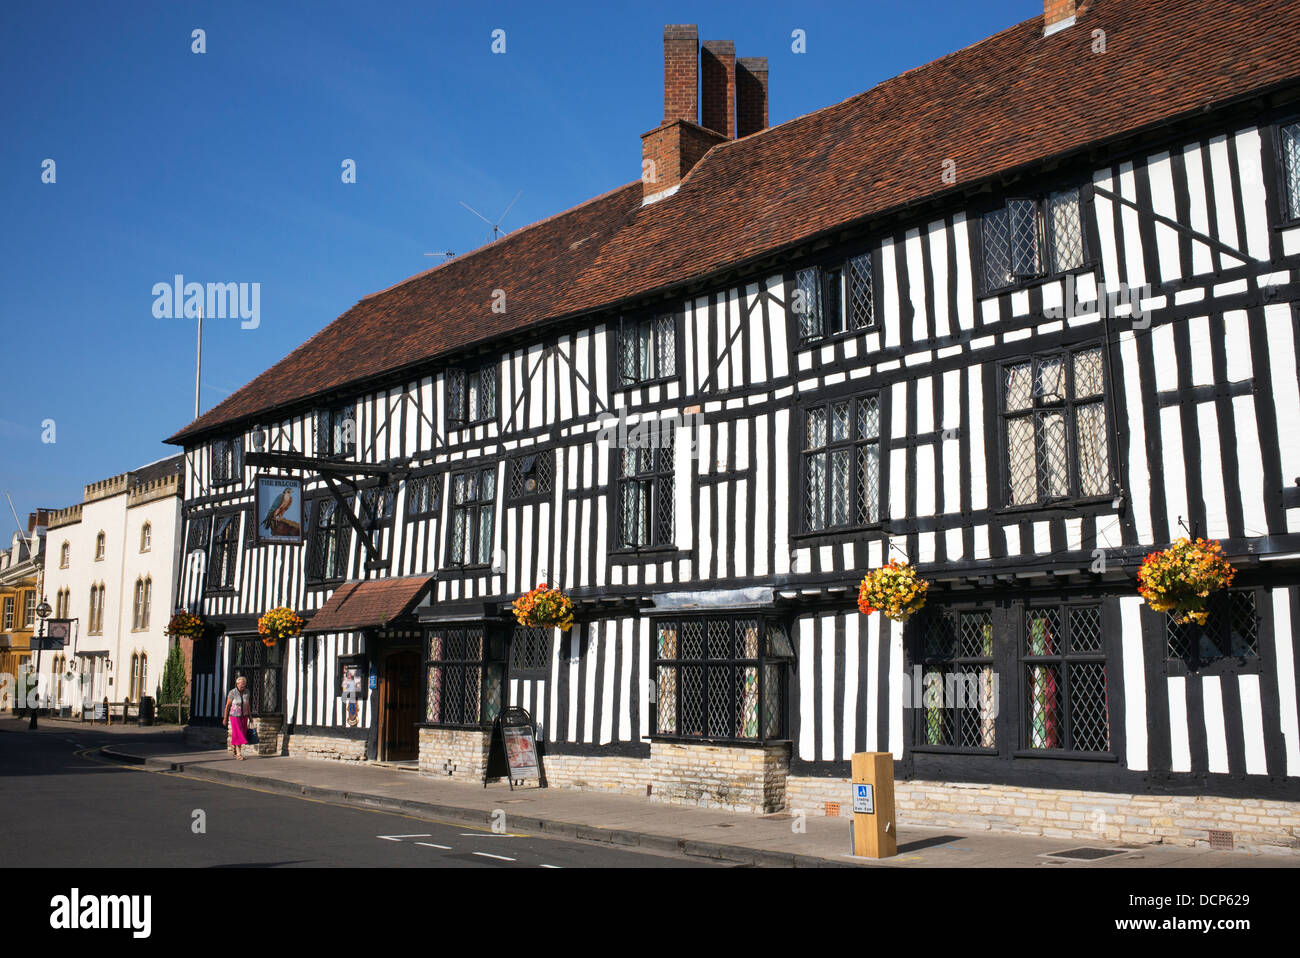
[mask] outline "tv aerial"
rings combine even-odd
[[[493,229],[493,241],[509,232],[501,229],[500,224],[508,214],[522,194],[522,189],[505,209],[495,222],[492,221],[482,214],[462,201],[460,201],[460,205],[481,219]]]

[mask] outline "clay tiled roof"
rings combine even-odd
[[[313,616],[304,631],[309,633],[344,632],[383,626],[409,611],[421,597],[433,580],[432,576],[416,576],[345,582],[339,586],[321,608]]]
[[[1057,157],[1300,79],[1296,42],[1300,0],[1094,0],[1071,27],[1044,38],[1039,16],[837,104],[744,138],[716,146],[695,166],[676,194],[642,209],[640,183],[632,183],[364,299],[294,352],[171,438],[176,443],[277,407],[434,359],[538,323],[586,314],[650,293],[670,289],[809,238]],[[492,290],[506,290],[507,313],[491,312]],[[955,162],[957,185],[941,181],[946,160]],[[1105,52],[1094,52],[1099,30],[1104,30]]]

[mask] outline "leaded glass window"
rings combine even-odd
[[[325,458],[350,457],[354,455],[356,450],[357,418],[355,403],[349,403],[317,411],[314,424],[317,455]]]
[[[314,501],[311,509],[312,529],[307,571],[309,580],[324,581],[344,578],[346,574],[351,528],[336,499],[323,497]]]
[[[672,314],[637,319],[624,317],[619,321],[617,343],[617,368],[621,386],[625,387],[649,381],[676,377],[676,319]]]
[[[1257,659],[1259,654],[1258,639],[1259,623],[1254,592],[1245,590],[1230,590],[1216,593],[1208,600],[1209,618],[1204,626],[1176,623],[1171,616],[1165,615],[1169,659],[1181,660],[1193,669],[1211,665],[1224,659],[1251,660]]]
[[[662,444],[648,443],[618,449],[618,529],[620,545],[624,548],[666,547],[674,544],[674,448],[671,440]]]
[[[1035,606],[1026,609],[1024,643],[1022,655],[1025,696],[1025,746],[1032,749],[1101,753],[1110,751],[1106,661],[1103,643],[1101,607],[1086,605]]]
[[[497,415],[498,383],[498,368],[494,361],[473,367],[447,369],[445,373],[447,426],[457,428],[494,419]]]
[[[1048,501],[1108,495],[1111,489],[1107,419],[1104,395],[1104,365],[1102,348],[1096,347],[1038,357],[1002,367],[1002,396],[1008,505],[1024,505]]]
[[[235,481],[242,477],[242,438],[235,437],[227,439],[215,440],[210,447],[211,461],[211,474],[213,483],[226,483]]]
[[[516,626],[512,631],[510,649],[510,671],[512,678],[527,673],[544,673],[549,669],[552,629],[546,628]]]
[[[427,634],[425,719],[429,724],[468,727],[490,724],[501,712],[504,671],[499,640],[483,626],[431,628]]]
[[[880,520],[880,411],[878,395],[848,397],[806,408],[803,412],[804,422],[803,470],[804,484],[804,530],[811,532],[862,527]]]
[[[280,714],[282,710],[280,693],[283,642],[267,647],[258,636],[233,638],[230,642],[232,661],[231,666],[232,680],[242,676],[246,678],[251,716]]]
[[[497,470],[494,466],[454,474],[451,478],[451,499],[449,564],[466,566],[491,565],[493,545]]]
[[[555,450],[548,450],[544,452],[524,455],[510,460],[510,499],[515,501],[548,496],[553,490],[555,467]]]
[[[407,482],[407,490],[406,511],[409,516],[425,516],[437,513],[440,507],[441,479],[440,473],[411,477]]]
[[[786,733],[785,703],[788,665],[794,653],[783,623],[757,616],[740,615],[660,619],[654,624],[654,660],[652,666],[656,691],[656,733],[662,736],[727,741],[758,741],[782,738]]]
[[[1014,286],[1021,282],[1082,267],[1086,260],[1082,206],[1079,188],[1051,192],[1045,196],[1009,198],[1004,205],[985,214],[982,222],[985,287],[990,291]]]
[[[1289,220],[1300,220],[1300,121],[1280,128],[1280,141],[1282,157],[1282,168],[1284,183],[1284,209]]]
[[[235,581],[235,564],[238,551],[240,520],[241,513],[232,513],[215,517],[207,574],[207,586],[208,590],[233,588]]]
[[[805,344],[842,333],[875,326],[872,254],[865,252],[833,266],[811,267],[797,270],[793,310],[798,319],[800,341]]]
[[[914,740],[921,745],[977,749],[996,749],[996,718],[999,710],[997,681],[994,666],[994,626],[992,613],[984,610],[958,611],[936,609],[926,613],[921,641],[922,682],[921,691],[922,701],[914,704],[920,728]]]

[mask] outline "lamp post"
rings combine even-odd
[[[40,621],[40,630],[36,652],[36,667],[35,676],[37,684],[35,688],[39,689],[39,678],[41,671],[41,654],[44,648],[46,621],[52,613],[52,609],[44,595],[35,611]],[[36,702],[29,703],[30,709],[29,730],[36,730],[39,701],[39,691],[36,691]]]

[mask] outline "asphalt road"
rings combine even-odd
[[[490,830],[326,803],[247,788],[209,783],[121,765],[98,756],[97,749],[116,740],[110,734],[87,729],[47,726],[34,733],[18,730],[8,721],[0,735],[0,805],[5,839],[0,842],[0,867],[82,868],[87,867],[288,867],[479,868],[483,869],[720,867],[720,863],[522,834],[493,834]]]

